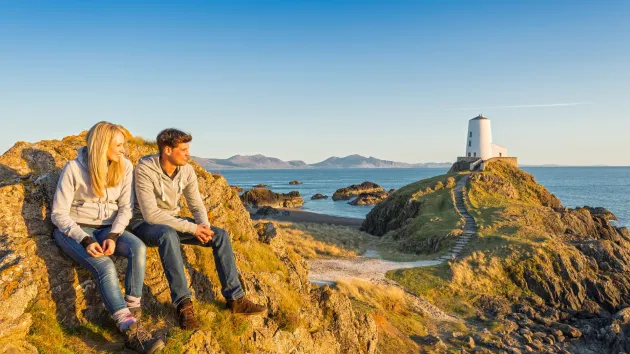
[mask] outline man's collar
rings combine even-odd
[[[161,167],[163,173],[172,180],[176,177],[180,170],[180,169],[179,165],[175,170],[172,176],[169,176],[165,170]]]

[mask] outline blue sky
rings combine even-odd
[[[481,112],[492,119],[494,142],[505,146],[525,164],[630,165],[630,40],[630,1],[283,1],[169,2],[99,1],[0,1],[0,151],[4,151],[19,140],[35,142],[44,139],[58,139],[84,130],[102,119],[124,125],[134,134],[152,139],[164,127],[176,127],[193,133],[192,152],[197,156],[226,158],[235,154],[257,154],[316,163],[332,155],[343,156],[353,153],[406,162],[451,161],[464,154],[468,120]]]

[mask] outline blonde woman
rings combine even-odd
[[[162,339],[154,339],[139,325],[140,303],[145,272],[146,249],[144,243],[131,233],[125,230],[132,215],[134,197],[132,180],[133,166],[124,156],[124,146],[129,133],[121,126],[106,122],[99,122],[90,129],[86,138],[88,145],[79,149],[77,158],[67,163],[62,172],[54,198],[51,218],[56,227],[53,233],[54,238],[59,247],[74,260],[89,270],[96,278],[100,295],[105,305],[125,338],[125,347],[140,353],[152,353],[164,347]],[[122,256],[128,258],[125,280],[125,294],[124,298],[119,285],[117,273],[111,255]]]

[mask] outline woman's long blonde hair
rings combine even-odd
[[[106,188],[116,186],[121,183],[125,173],[125,165],[122,159],[117,162],[112,161],[108,163],[107,154],[111,141],[117,133],[121,133],[127,140],[130,136],[129,132],[122,126],[103,121],[94,125],[88,132],[86,137],[87,143],[88,167],[92,189],[96,196],[100,198],[104,197]]]

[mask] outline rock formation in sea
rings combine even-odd
[[[302,184],[302,182],[297,180],[292,180],[294,181],[290,181],[289,184],[292,185],[297,185]]]
[[[253,207],[259,207],[268,206],[276,208],[295,208],[300,207],[305,203],[298,191],[292,191],[288,193],[277,193],[265,188],[254,188],[247,191],[240,196],[243,204],[252,206]]]
[[[266,317],[241,320],[234,318],[225,311],[211,249],[182,245],[185,267],[203,324],[202,330],[183,335],[174,327],[177,322],[171,303],[168,287],[156,248],[148,248],[145,285],[142,301],[144,310],[143,321],[167,335],[167,345],[173,352],[206,353],[241,352],[375,353],[378,336],[374,320],[368,315],[355,311],[349,299],[327,288],[311,285],[307,279],[307,264],[299,255],[287,250],[282,240],[266,237],[270,244],[261,243],[250,218],[235,190],[230,188],[223,176],[210,174],[193,162],[198,178],[200,190],[212,224],[226,229],[232,237],[236,260],[244,287],[251,298],[270,309]],[[61,169],[70,160],[76,157],[76,150],[85,144],[85,133],[60,140],[46,140],[35,143],[18,142],[0,157],[0,310],[0,353],[40,353],[66,352],[89,353],[117,350],[122,347],[121,338],[116,332],[99,296],[93,277],[63,253],[51,238],[50,205]],[[127,153],[134,165],[140,156],[156,152],[156,145],[135,137],[130,141]],[[126,260],[112,255],[118,270],[119,278],[123,280]],[[182,215],[191,215],[183,201]],[[103,332],[92,335],[94,327]]]
[[[350,205],[364,206],[365,205],[375,205],[380,203],[388,197],[388,193],[384,191],[378,191],[376,192],[362,193],[356,198],[349,202]]]
[[[343,188],[338,189],[333,195],[332,199],[336,201],[339,200],[348,200],[355,196],[357,196],[363,193],[384,192],[383,188],[375,183],[366,181],[358,185],[353,185]]]
[[[314,195],[311,198],[311,200],[326,199],[330,198],[326,195],[320,194],[322,193],[318,193]]]

